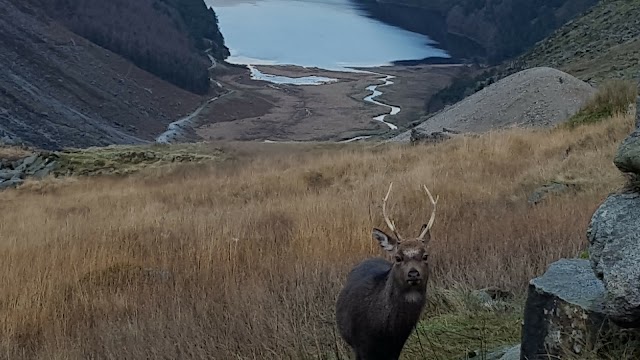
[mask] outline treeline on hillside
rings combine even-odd
[[[205,93],[209,88],[209,78],[208,69],[210,62],[202,52],[204,48],[212,47],[214,57],[221,59],[229,55],[218,27],[217,18],[213,10],[208,9],[202,0],[49,0],[37,0],[54,17],[79,35],[130,60],[138,66],[180,87],[199,94]]]
[[[469,45],[460,45],[460,38],[469,39],[485,50],[481,53],[475,49],[466,51],[464,49],[452,49],[463,56],[472,57],[474,52],[491,65],[520,54],[536,42],[541,40],[568,21],[597,3],[599,0],[387,0],[383,1],[369,0],[357,0],[377,18],[409,30],[427,34],[444,45],[469,47]],[[448,44],[456,37],[458,44]]]

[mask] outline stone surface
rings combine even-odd
[[[54,160],[33,173],[32,177],[39,179],[43,178],[49,175],[56,169],[57,164]]]
[[[15,177],[18,177],[19,173],[18,171],[7,169],[0,169],[0,181],[9,180]]]
[[[575,188],[575,185],[571,184],[560,183],[554,182],[555,183],[546,184],[541,187],[537,189],[529,196],[528,201],[529,205],[535,205],[539,203],[552,194],[560,194],[566,192]]]
[[[58,168],[58,156],[55,154],[45,152],[29,156],[25,158],[13,161],[4,161],[0,162],[0,183],[1,181],[0,190],[15,187],[23,182],[24,179],[31,178],[41,179],[53,173]]]
[[[607,292],[606,314],[619,324],[627,326],[635,326],[640,325],[640,193],[627,193],[613,194],[607,198],[595,212],[592,217],[587,230],[587,236],[590,243],[589,255],[593,270],[598,278],[602,280]]]
[[[492,351],[483,355],[478,354],[474,356],[470,357],[465,357],[465,359],[474,359],[476,358],[484,360],[520,360],[520,344],[513,346],[505,346],[498,349]]]
[[[24,180],[20,179],[10,179],[12,180],[7,180],[0,182],[0,190],[5,190],[10,188],[14,188],[18,186],[24,182]]]
[[[555,358],[564,358],[567,354],[578,355],[583,354],[585,350],[585,344],[593,343],[596,335],[605,323],[605,318],[603,314],[605,289],[601,281],[595,277],[589,260],[571,259],[562,259],[550,265],[545,274],[530,281],[524,315],[524,323],[522,329],[521,360],[533,360]]]
[[[629,173],[640,174],[640,130],[637,130],[627,137],[618,148],[614,159],[614,163],[622,172]]]
[[[519,344],[507,350],[504,354],[499,360],[520,360],[521,356],[521,345]]]

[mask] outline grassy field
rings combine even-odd
[[[225,161],[151,168],[123,177],[85,177],[30,182],[20,189],[0,193],[0,359],[164,359],[187,358],[234,359],[347,359],[347,352],[335,332],[333,304],[350,267],[366,257],[382,253],[371,238],[372,226],[384,228],[380,204],[390,182],[395,182],[389,209],[403,235],[417,234],[431,210],[420,186],[425,183],[440,200],[431,244],[432,276],[429,307],[403,359],[456,359],[475,349],[519,342],[520,302],[489,309],[474,301],[470,291],[492,285],[510,291],[522,300],[528,280],[541,274],[550,263],[562,257],[576,257],[586,246],[585,229],[592,214],[608,193],[623,186],[625,180],[611,163],[615,149],[633,128],[631,116],[615,116],[598,124],[549,130],[512,130],[421,146],[221,144]],[[531,191],[552,180],[575,184],[575,191],[552,197],[533,207],[526,203]]]

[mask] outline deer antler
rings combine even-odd
[[[426,192],[433,206],[432,214],[428,223],[424,228],[420,235],[417,239],[423,239],[424,237],[431,228],[432,227],[435,220],[436,210],[436,205],[439,198],[439,194],[434,201],[434,199],[432,195],[426,186],[427,185],[423,185],[424,189]]]
[[[384,219],[386,223],[389,228],[394,234],[396,237],[397,241],[401,241],[402,239],[397,230],[394,224],[389,218],[386,209],[386,204],[392,189],[393,182],[391,182],[387,193],[383,201],[382,207]]]

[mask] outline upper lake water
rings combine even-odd
[[[401,29],[368,17],[366,13],[348,0],[205,0],[206,4],[214,9],[218,17],[219,25],[231,54],[227,62],[239,64],[251,64],[294,65],[334,70],[343,70],[350,67],[371,67],[387,65],[394,61],[407,60],[419,60],[431,57],[449,58],[447,52],[438,48],[436,44],[426,36]]]

